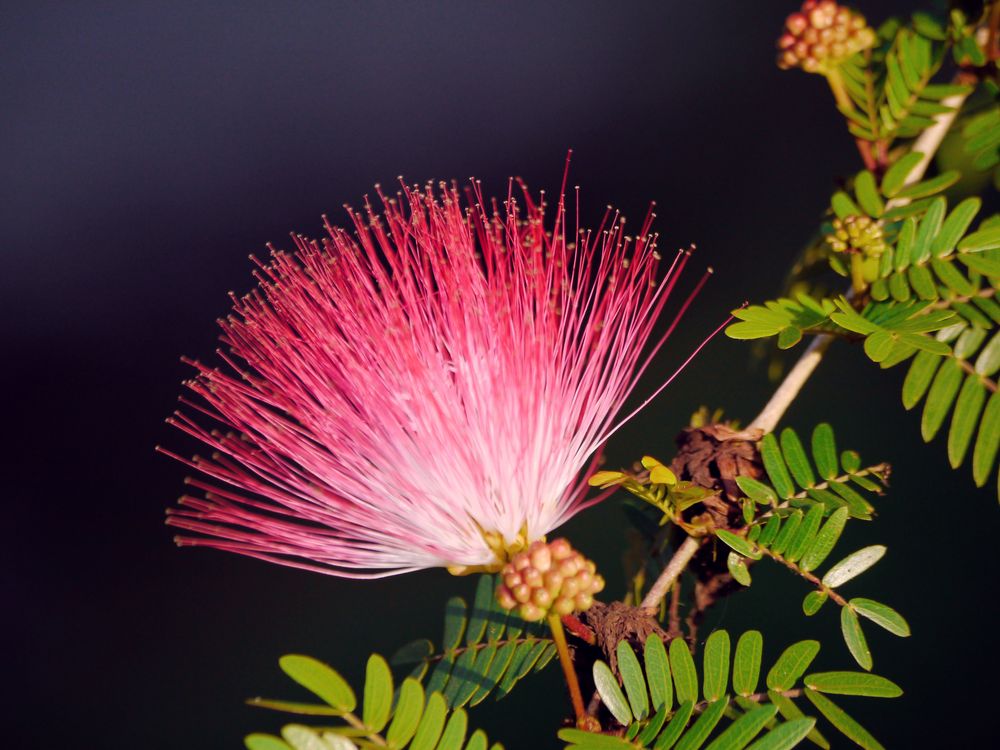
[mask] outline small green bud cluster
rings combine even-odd
[[[497,601],[507,610],[517,609],[523,619],[530,622],[542,620],[550,611],[561,616],[588,609],[593,603],[593,596],[604,589],[604,579],[596,573],[596,565],[574,549],[566,539],[561,538],[548,543],[540,540],[533,543],[525,550],[515,555],[501,571],[502,582],[496,593]]]
[[[885,251],[886,246],[880,224],[867,216],[851,215],[841,219],[836,219],[833,223],[834,232],[826,236],[826,240],[834,251],[846,253],[858,253],[868,258],[874,258],[879,256]]]
[[[832,0],[805,0],[800,11],[789,15],[786,20],[786,30],[778,42],[779,53],[778,64],[782,69],[799,67],[808,72],[821,72],[858,52],[875,44],[876,34],[859,12],[840,5]]]

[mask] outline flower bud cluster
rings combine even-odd
[[[870,258],[878,257],[885,251],[886,247],[881,226],[878,222],[867,216],[852,215],[844,218],[834,220],[833,225],[834,232],[826,236],[826,240],[835,251],[846,253],[858,253]]]
[[[574,549],[566,539],[561,538],[548,543],[537,540],[525,550],[515,555],[501,571],[502,582],[495,595],[501,606],[509,610],[517,608],[521,618],[530,622],[542,620],[550,611],[561,616],[588,609],[593,603],[593,595],[604,589],[604,579],[596,573],[596,565]]]
[[[805,0],[799,12],[790,14],[786,20],[786,31],[778,40],[778,65],[783,69],[799,67],[808,72],[821,72],[856,53],[875,44],[876,34],[860,13],[830,0]]]

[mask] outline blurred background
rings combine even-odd
[[[444,600],[474,585],[436,570],[378,583],[346,582],[212,551],[175,549],[162,514],[181,492],[185,468],[152,452],[158,442],[186,454],[196,447],[164,424],[188,371],[178,356],[213,356],[216,318],[228,312],[227,292],[251,287],[249,253],[263,253],[266,241],[288,247],[288,233],[319,234],[324,211],[340,222],[343,202],[360,203],[375,182],[479,177],[488,193],[503,194],[512,174],[539,188],[557,190],[567,149],[574,149],[570,183],[582,185],[584,220],[597,222],[609,202],[637,220],[654,199],[664,247],[699,244],[695,265],[713,265],[717,273],[637,395],[647,394],[732,307],[776,293],[786,270],[816,227],[838,176],[859,169],[857,155],[821,79],[775,68],[773,45],[792,2],[504,3],[439,2],[8,3],[0,21],[0,147],[2,154],[0,325],[4,408],[2,584],[8,688],[0,741],[10,748],[240,748],[246,732],[277,729],[282,717],[244,706],[248,696],[298,697],[276,666],[281,653],[304,652],[322,658],[356,681],[373,649],[387,654],[418,636],[439,640]],[[944,717],[953,717],[951,746],[971,747],[994,724],[992,698],[976,684],[996,668],[995,546],[1000,519],[993,490],[974,490],[969,471],[950,472],[942,445],[921,443],[917,416],[899,408],[901,369],[885,374],[840,344],[785,419],[805,430],[824,418],[834,422],[841,445],[894,465],[893,486],[876,523],[854,527],[840,549],[884,541],[890,554],[855,585],[906,613],[915,634],[907,642],[868,627],[877,672],[901,683],[907,694],[898,701],[842,701],[888,747],[935,747]],[[646,452],[669,458],[674,436],[701,403],[748,421],[766,401],[770,385],[746,345],[719,337],[609,448],[609,464],[624,465]],[[761,564],[752,590],[729,598],[701,629],[762,627],[769,658],[800,637],[824,639],[819,667],[851,668],[832,611],[807,620],[797,606],[805,584]],[[498,705],[487,701],[471,718],[510,748],[553,748],[562,683],[553,667]],[[622,510],[614,498],[565,528],[578,547],[601,563],[614,595],[621,595]],[[860,6],[874,23],[910,4],[873,0]]]

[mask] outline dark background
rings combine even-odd
[[[187,452],[195,447],[164,425],[187,371],[178,355],[212,356],[216,318],[228,310],[227,290],[250,288],[248,255],[297,231],[316,235],[323,211],[340,220],[343,202],[358,203],[377,180],[480,177],[489,192],[503,193],[508,175],[522,175],[534,188],[558,188],[565,151],[574,148],[571,182],[582,185],[586,215],[596,220],[608,201],[636,217],[656,199],[665,246],[694,243],[718,272],[642,391],[647,393],[732,306],[769,296],[817,222],[837,175],[858,169],[857,157],[821,79],[775,68],[772,45],[792,2],[520,3],[153,3],[9,4],[0,17],[3,264],[0,269],[4,409],[2,582],[6,687],[1,744],[16,748],[237,748],[250,730],[276,728],[281,718],[242,705],[249,695],[297,696],[277,669],[277,656],[298,650],[321,657],[356,679],[370,650],[388,652],[418,636],[439,637],[442,604],[451,591],[472,585],[435,570],[378,583],[346,582],[213,552],[174,549],[162,512],[180,492],[184,468],[152,452],[156,442]],[[843,345],[835,350],[786,420],[805,429],[823,418],[834,421],[842,444],[896,465],[893,488],[875,524],[854,526],[840,551],[886,541],[889,556],[850,589],[888,601],[908,615],[915,635],[905,642],[868,626],[877,671],[901,683],[908,693],[901,701],[844,701],[888,747],[938,747],[946,723],[955,727],[950,746],[970,746],[993,722],[992,694],[977,684],[996,667],[995,540],[1000,523],[993,489],[975,491],[967,469],[950,473],[941,441],[926,447],[919,438],[918,417],[899,408],[900,371],[883,374]],[[645,413],[614,439],[609,460],[620,465],[648,451],[668,458],[673,435],[700,402],[723,406],[734,416],[750,419],[770,392],[762,368],[751,368],[748,346],[720,338]],[[736,633],[753,624],[765,631],[767,659],[798,637],[824,638],[820,667],[851,668],[832,609],[806,621],[798,607],[806,586],[761,565],[753,589],[721,606],[711,621]],[[562,707],[559,674],[550,669],[503,703],[475,710],[471,719],[512,748],[548,748]],[[622,512],[613,500],[566,527],[578,546],[600,562],[619,595]],[[868,2],[874,21],[907,3]]]

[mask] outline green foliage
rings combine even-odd
[[[832,210],[840,219],[861,214],[881,220],[888,243],[878,258],[863,262],[860,255],[851,256],[850,270],[836,253],[830,259],[834,269],[845,275],[859,273],[867,287],[852,300],[845,296],[816,299],[800,292],[795,299],[783,298],[733,311],[739,321],[727,329],[728,336],[739,339],[776,337],[779,348],[793,347],[805,334],[827,334],[862,343],[865,355],[885,369],[910,361],[903,389],[903,405],[910,410],[925,398],[920,430],[925,442],[933,439],[951,416],[947,442],[948,461],[957,469],[971,455],[973,477],[978,487],[987,482],[996,461],[1000,430],[1000,403],[993,403],[1000,363],[1000,298],[1000,218],[991,217],[969,232],[982,204],[978,197],[965,198],[949,212],[946,198],[938,194],[959,176],[950,173],[917,183],[908,182],[922,155],[909,152],[888,168],[877,190],[873,175],[865,169],[854,178],[854,195],[841,191],[832,196]]]
[[[810,442],[811,458],[798,434],[790,428],[783,429],[777,438],[774,434],[765,435],[758,446],[769,483],[743,476],[736,479],[739,487],[755,505],[764,507],[763,515],[755,515],[753,524],[763,524],[776,515],[785,521],[785,535],[778,543],[782,522],[778,521],[769,530],[765,527],[760,542],[772,548],[777,545],[780,552],[789,551],[793,562],[802,559],[804,568],[811,570],[819,565],[832,548],[842,530],[847,517],[837,516],[835,520],[821,524],[821,519],[844,507],[851,519],[871,520],[874,510],[871,500],[884,492],[889,467],[884,463],[861,468],[856,452],[845,451],[838,457],[834,433],[830,424],[822,423],[814,429]],[[823,514],[811,516],[801,532],[793,534],[786,523],[800,510],[805,518],[816,505],[823,508]],[[745,550],[735,550],[749,557]]]
[[[646,670],[637,670],[640,661],[633,653],[629,668],[621,670],[624,692],[608,666],[600,660],[594,664],[595,684],[602,700],[624,730],[625,738],[563,728],[558,735],[574,750],[594,750],[636,748],[734,750],[745,748],[792,748],[808,736],[820,747],[829,747],[824,737],[815,730],[816,718],[804,715],[796,702],[805,692],[884,698],[897,697],[903,693],[893,682],[877,675],[854,672],[825,672],[805,674],[821,647],[817,641],[803,641],[786,648],[767,673],[767,693],[756,693],[760,678],[763,639],[758,631],[749,631],[741,635],[730,663],[730,634],[720,630],[709,635],[701,662],[701,694],[698,690],[699,671],[683,639],[677,638],[669,643],[670,665],[663,658],[664,646],[657,634],[650,635],[644,646]],[[825,702],[818,712],[852,739],[869,734],[839,708],[832,710]],[[620,665],[631,647],[624,641],[616,646]],[[678,706],[674,706],[671,696],[677,694]],[[731,686],[735,697],[728,695]]]
[[[542,625],[527,623],[499,606],[494,593],[499,582],[496,575],[481,575],[478,580],[472,611],[461,597],[452,597],[446,604],[442,651],[435,653],[433,644],[427,640],[415,641],[399,649],[389,661],[395,666],[412,666],[411,677],[426,681],[427,690],[441,692],[450,708],[477,705],[492,693],[499,699],[508,694],[522,678],[547,666],[556,654],[555,646]]]
[[[877,563],[885,553],[885,546],[872,545],[852,553],[830,567],[821,579],[813,574],[829,557],[851,518],[865,520],[872,519],[873,507],[866,497],[882,493],[888,468],[883,464],[861,470],[859,457],[852,451],[846,451],[838,458],[834,432],[830,425],[823,423],[814,428],[810,442],[811,458],[797,432],[788,427],[781,431],[780,438],[772,434],[765,435],[758,445],[769,483],[744,477],[738,478],[737,484],[747,495],[747,502],[760,506],[743,535],[717,529],[715,536],[732,550],[728,563],[730,571],[748,568],[748,561],[767,557],[803,577],[817,588],[806,596],[801,608],[807,616],[814,615],[830,598],[842,608],[841,625],[845,643],[859,665],[870,671],[872,660],[858,615],[865,617],[897,636],[909,636],[909,628],[902,616],[885,604],[864,598],[846,600],[836,590]],[[749,573],[743,579],[733,574],[744,585],[750,585]]]
[[[357,701],[353,689],[337,672],[325,664],[308,656],[294,655],[283,656],[279,663],[286,675],[321,699],[324,703],[300,703],[257,698],[248,702],[252,705],[300,715],[337,717],[345,721],[343,725],[315,727],[294,723],[283,726],[280,737],[256,732],[245,738],[247,750],[354,750],[359,747],[381,746],[396,750],[486,750],[486,735],[479,729],[468,736],[468,720],[464,709],[450,709],[441,692],[426,693],[419,681],[411,677],[406,677],[395,696],[392,674],[385,659],[374,653],[368,660],[361,717],[355,716]],[[502,750],[502,746],[494,744],[490,750]]]
[[[851,134],[864,141],[881,144],[886,147],[898,138],[912,138],[931,125],[934,116],[951,111],[951,107],[941,101],[963,89],[959,87],[930,85],[930,81],[940,68],[945,58],[946,49],[941,28],[924,17],[924,23],[908,27],[888,24],[878,31],[881,44],[875,50],[856,55],[840,66],[839,71],[848,99],[838,103],[838,109],[846,117]]]

